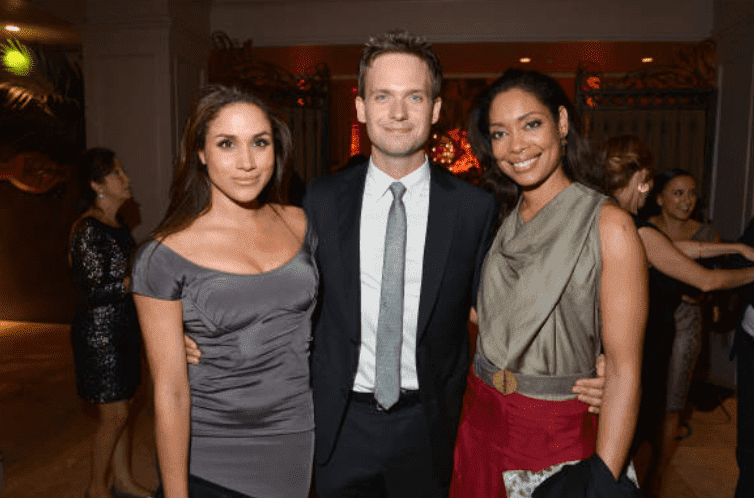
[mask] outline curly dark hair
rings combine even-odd
[[[430,43],[423,36],[415,35],[403,29],[394,29],[380,35],[372,37],[364,46],[359,64],[358,87],[358,94],[361,98],[365,98],[365,84],[366,74],[373,61],[380,55],[388,53],[397,53],[415,55],[426,63],[430,70],[431,82],[431,96],[433,100],[440,96],[442,80],[442,68],[438,57]]]
[[[468,124],[468,135],[473,151],[477,157],[484,172],[481,185],[495,194],[500,206],[499,223],[516,206],[520,192],[519,187],[499,168],[492,152],[489,117],[490,109],[495,98],[501,93],[514,89],[522,90],[537,98],[550,112],[556,124],[559,120],[561,106],[568,112],[568,133],[566,139],[566,151],[563,161],[564,172],[570,178],[604,193],[604,185],[602,168],[595,164],[592,148],[589,141],[581,135],[579,118],[574,106],[559,83],[551,77],[536,71],[529,71],[513,68],[507,70],[480,94],[470,114]]]
[[[283,119],[270,106],[254,95],[238,88],[221,85],[208,85],[201,89],[199,97],[191,111],[185,125],[181,141],[179,154],[170,191],[170,201],[166,214],[153,233],[154,238],[160,240],[186,227],[211,207],[211,191],[207,168],[200,160],[198,152],[204,149],[207,131],[210,124],[227,105],[238,103],[252,104],[262,110],[269,120],[272,126],[275,157],[275,169],[272,178],[259,195],[258,199],[260,203],[272,202],[279,203],[287,203],[286,183],[289,178],[289,159],[292,148],[292,138],[290,130]]]

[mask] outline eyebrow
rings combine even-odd
[[[413,89],[409,89],[401,93],[408,95],[417,94],[415,93],[429,94],[426,89],[422,88],[415,88]],[[393,94],[398,93],[390,89],[384,88],[374,88],[371,93],[374,94],[378,94],[382,93],[389,94]]]
[[[212,136],[215,138],[231,138],[236,139],[237,135],[233,134],[220,132],[215,135]],[[259,138],[265,136],[272,136],[272,132],[266,130],[253,135],[252,139],[253,138]]]
[[[546,115],[542,112],[538,111],[531,111],[517,118],[516,119],[517,122],[525,121],[527,119],[531,116],[534,115]],[[503,124],[494,122],[491,122],[489,125],[490,127],[495,126],[504,126]]]

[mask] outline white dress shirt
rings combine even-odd
[[[360,222],[360,275],[361,297],[361,343],[358,367],[352,390],[360,392],[374,392],[376,336],[378,321],[385,239],[388,214],[394,198],[388,187],[396,180],[377,168],[370,159],[365,183]],[[400,377],[402,389],[415,390],[419,388],[416,366],[416,344],[418,313],[429,206],[430,172],[427,158],[420,168],[399,180],[407,189],[402,198],[405,207],[407,223],[406,251],[404,283],[403,337],[401,352],[401,368]]]

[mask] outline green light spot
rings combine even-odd
[[[2,53],[2,61],[6,70],[17,75],[24,76],[29,74],[33,66],[33,61],[28,49],[17,41],[11,40],[7,44],[0,46]]]

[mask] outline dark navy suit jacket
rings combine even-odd
[[[453,449],[469,364],[469,351],[467,321],[470,308],[475,302],[481,264],[493,235],[497,206],[492,195],[457,178],[437,167],[431,166],[429,209],[418,317],[416,359],[421,401],[432,436],[433,458],[437,475],[442,481],[449,482],[452,472]],[[332,453],[344,416],[357,370],[361,338],[360,267],[360,230],[370,227],[360,227],[361,207],[368,161],[311,182],[304,200],[304,209],[319,239],[316,258],[320,272],[319,307],[314,320],[311,366],[315,413],[315,461],[323,465]]]

